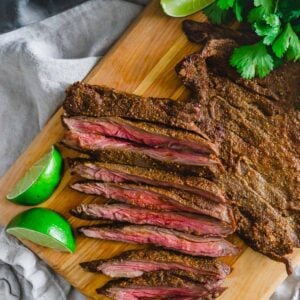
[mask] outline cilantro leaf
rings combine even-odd
[[[290,23],[287,23],[284,30],[283,31],[275,41],[272,45],[273,52],[275,53],[277,57],[281,58],[287,51],[287,58],[290,60],[298,60],[300,56],[300,43],[299,39],[297,35],[294,31]]]
[[[286,58],[290,61],[298,61],[300,58],[300,42],[297,42],[294,47],[290,47],[287,51],[286,54]]]
[[[254,5],[257,7],[261,6],[263,8],[264,12],[268,14],[273,12],[274,10],[274,2],[276,1],[270,0],[254,0]]]
[[[265,45],[261,42],[252,45],[242,46],[234,50],[232,55],[230,59],[230,64],[237,69],[243,78],[248,79],[254,78],[256,76],[263,77],[269,74],[273,70],[274,66],[273,57],[269,54]]]
[[[262,19],[263,19],[264,15],[265,15],[265,11],[263,7],[261,5],[260,7],[256,7],[250,10],[249,14],[248,15],[248,21],[249,23],[253,23],[258,21]]]
[[[269,74],[275,68],[281,65],[286,59],[294,61],[300,60],[300,0],[216,0],[213,4],[203,10],[204,12],[213,23],[221,24],[235,19],[240,22],[244,21],[245,17],[257,36],[261,37],[261,41],[253,45],[246,45],[235,49],[232,54],[230,60],[230,64],[235,67],[242,77],[249,79],[256,76],[263,77]]]
[[[270,14],[265,16],[263,17],[265,18],[263,18],[266,23],[267,24],[271,26],[280,26],[281,23],[279,17],[275,14]]]
[[[264,15],[262,19],[263,20],[258,21],[253,24],[254,29],[258,36],[264,37],[263,39],[263,43],[267,45],[269,45],[275,40],[278,35],[280,31],[280,26],[281,26],[279,17],[278,16],[274,14],[269,14],[271,15]]]
[[[249,6],[249,1],[247,0],[235,0],[233,7],[233,10],[235,14],[236,18],[239,22],[242,22],[244,18],[243,13],[244,15],[247,10],[248,12]]]
[[[214,3],[207,7],[203,9],[204,14],[205,14],[212,23],[216,24],[220,24],[229,22],[232,16],[231,12],[227,10],[224,10],[220,9],[216,3],[215,1]]]
[[[229,9],[229,8],[233,7],[235,0],[217,0],[217,4],[220,9],[225,10]]]
[[[243,14],[242,16],[243,10],[243,0],[236,0],[234,4],[233,8],[236,18],[239,22],[242,22],[243,20]]]

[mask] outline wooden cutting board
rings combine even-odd
[[[92,84],[104,84],[124,91],[131,92],[146,96],[169,97],[176,99],[188,97],[188,93],[177,78],[174,69],[175,65],[186,55],[198,50],[198,46],[188,42],[181,30],[182,19],[167,18],[161,11],[158,0],[150,4],[104,58],[85,78],[85,82]],[[243,250],[240,256],[224,260],[233,267],[233,271],[226,281],[226,285],[229,287],[219,299],[236,300],[247,300],[268,299],[279,283],[283,281],[286,276],[285,268],[283,264],[275,262],[245,246],[236,236],[230,239],[240,245]],[[77,237],[77,250],[75,254],[64,254],[23,241],[27,246],[90,299],[107,299],[96,294],[95,289],[103,285],[108,279],[107,277],[86,272],[79,267],[78,263],[84,261],[100,258],[108,258],[120,253],[125,250],[136,248],[137,246],[120,243]],[[30,166],[49,150],[51,145],[60,141],[63,131],[60,120],[63,109],[59,109],[28,148],[19,158],[0,181],[0,224],[5,226],[14,215],[28,208],[12,204],[5,199],[5,195]],[[68,187],[71,180],[69,171],[67,168],[61,183],[51,198],[41,205],[55,210],[65,216],[71,223],[74,228],[89,223],[70,216],[69,209],[81,203],[94,201],[95,197],[89,196],[73,191]],[[300,263],[300,250],[298,249],[291,257],[294,263]],[[204,21],[204,14],[199,13],[192,16],[193,20]],[[64,156],[75,155],[71,151],[61,148]]]

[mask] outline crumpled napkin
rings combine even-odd
[[[4,229],[0,229],[0,299],[10,300],[29,299],[51,300],[57,299],[62,300],[67,299],[66,295],[70,292],[70,285],[61,277],[53,272],[46,264],[14,238],[6,234]]]

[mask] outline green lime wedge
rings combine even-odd
[[[214,2],[214,0],[161,0],[161,5],[164,12],[168,15],[174,17],[184,17],[195,13],[204,8],[208,6]]]
[[[52,194],[59,183],[61,178],[63,165],[63,160],[61,155],[59,151],[52,145],[51,151],[46,154],[27,171],[24,176],[17,183],[9,193],[6,197],[9,200],[15,203],[23,205],[36,205],[48,199]]]
[[[37,207],[36,208],[32,208],[19,214],[10,221],[5,230],[10,234],[18,238],[25,239],[39,245],[55,249],[59,251],[69,252],[73,253],[75,250],[75,241],[71,227],[67,220],[57,213],[49,209]]]

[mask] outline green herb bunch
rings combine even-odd
[[[257,43],[250,45],[244,45],[237,48],[233,52],[230,59],[230,64],[237,69],[243,78],[250,79],[257,76],[264,77],[270,73],[273,69],[281,64],[285,61],[299,61],[300,57],[300,0],[215,0],[217,1],[203,10],[211,22],[218,24],[227,23],[235,19],[240,22],[247,22],[259,38]]]

